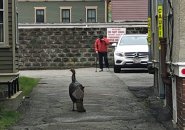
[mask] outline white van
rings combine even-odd
[[[115,73],[119,73],[121,70],[121,68],[147,68],[147,66],[149,58],[149,50],[147,42],[147,35],[145,34],[123,34],[119,39],[117,44],[115,48],[114,55],[114,71]]]

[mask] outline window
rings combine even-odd
[[[4,29],[4,0],[0,0],[0,43],[4,42],[4,32],[5,34]]]
[[[97,7],[86,7],[86,21],[89,23],[93,23],[97,22]]]
[[[36,12],[36,23],[44,23],[44,9],[37,9]]]
[[[62,14],[61,12],[62,16],[62,22],[67,23],[71,22],[70,21],[70,10],[68,9],[62,9]]]
[[[70,23],[71,21],[71,8],[73,7],[60,7],[61,13],[60,11],[61,19],[60,21],[63,23]]]
[[[16,42],[17,46],[19,42],[19,38],[18,25],[18,12],[16,12]]]
[[[46,13],[45,9],[47,8],[43,7],[35,7],[35,23],[45,23],[45,22],[46,17],[45,19]]]
[[[112,4],[110,0],[108,3],[108,20],[107,18],[108,22],[112,22]]]

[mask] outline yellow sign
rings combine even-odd
[[[151,18],[148,18],[148,37],[147,38],[149,46],[151,43]]]
[[[163,6],[162,5],[158,5],[158,34],[159,38],[163,38]]]

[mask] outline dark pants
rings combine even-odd
[[[108,57],[107,56],[107,52],[100,52],[98,53],[99,59],[99,65],[100,69],[103,69],[103,60],[105,64],[105,67],[109,68]]]

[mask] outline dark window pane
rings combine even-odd
[[[37,23],[44,23],[44,17],[42,16],[38,16],[36,20]]]
[[[3,21],[4,17],[3,12],[2,8],[3,10],[3,0],[0,0],[0,11],[1,9],[0,14],[0,42],[4,42],[4,28],[3,25],[4,27],[3,23],[4,25]]]
[[[36,10],[36,23],[44,23],[44,10],[43,9],[40,9]]]
[[[4,28],[3,30],[3,24],[0,23],[0,42],[3,42],[4,40],[4,30],[3,32]]]
[[[70,22],[69,19],[63,19],[63,23],[69,23]]]
[[[3,9],[3,0],[0,0],[0,9]]]
[[[0,23],[3,23],[3,13],[4,12],[0,11]]]
[[[96,22],[96,10],[94,9],[88,9],[87,12],[87,22],[94,22],[92,23]]]
[[[62,9],[62,22],[67,23],[71,22],[70,21],[70,10],[68,9]]]
[[[96,14],[95,11],[92,11],[92,12],[91,16],[95,18]]]
[[[92,17],[92,10],[88,10],[88,16],[89,18]]]

